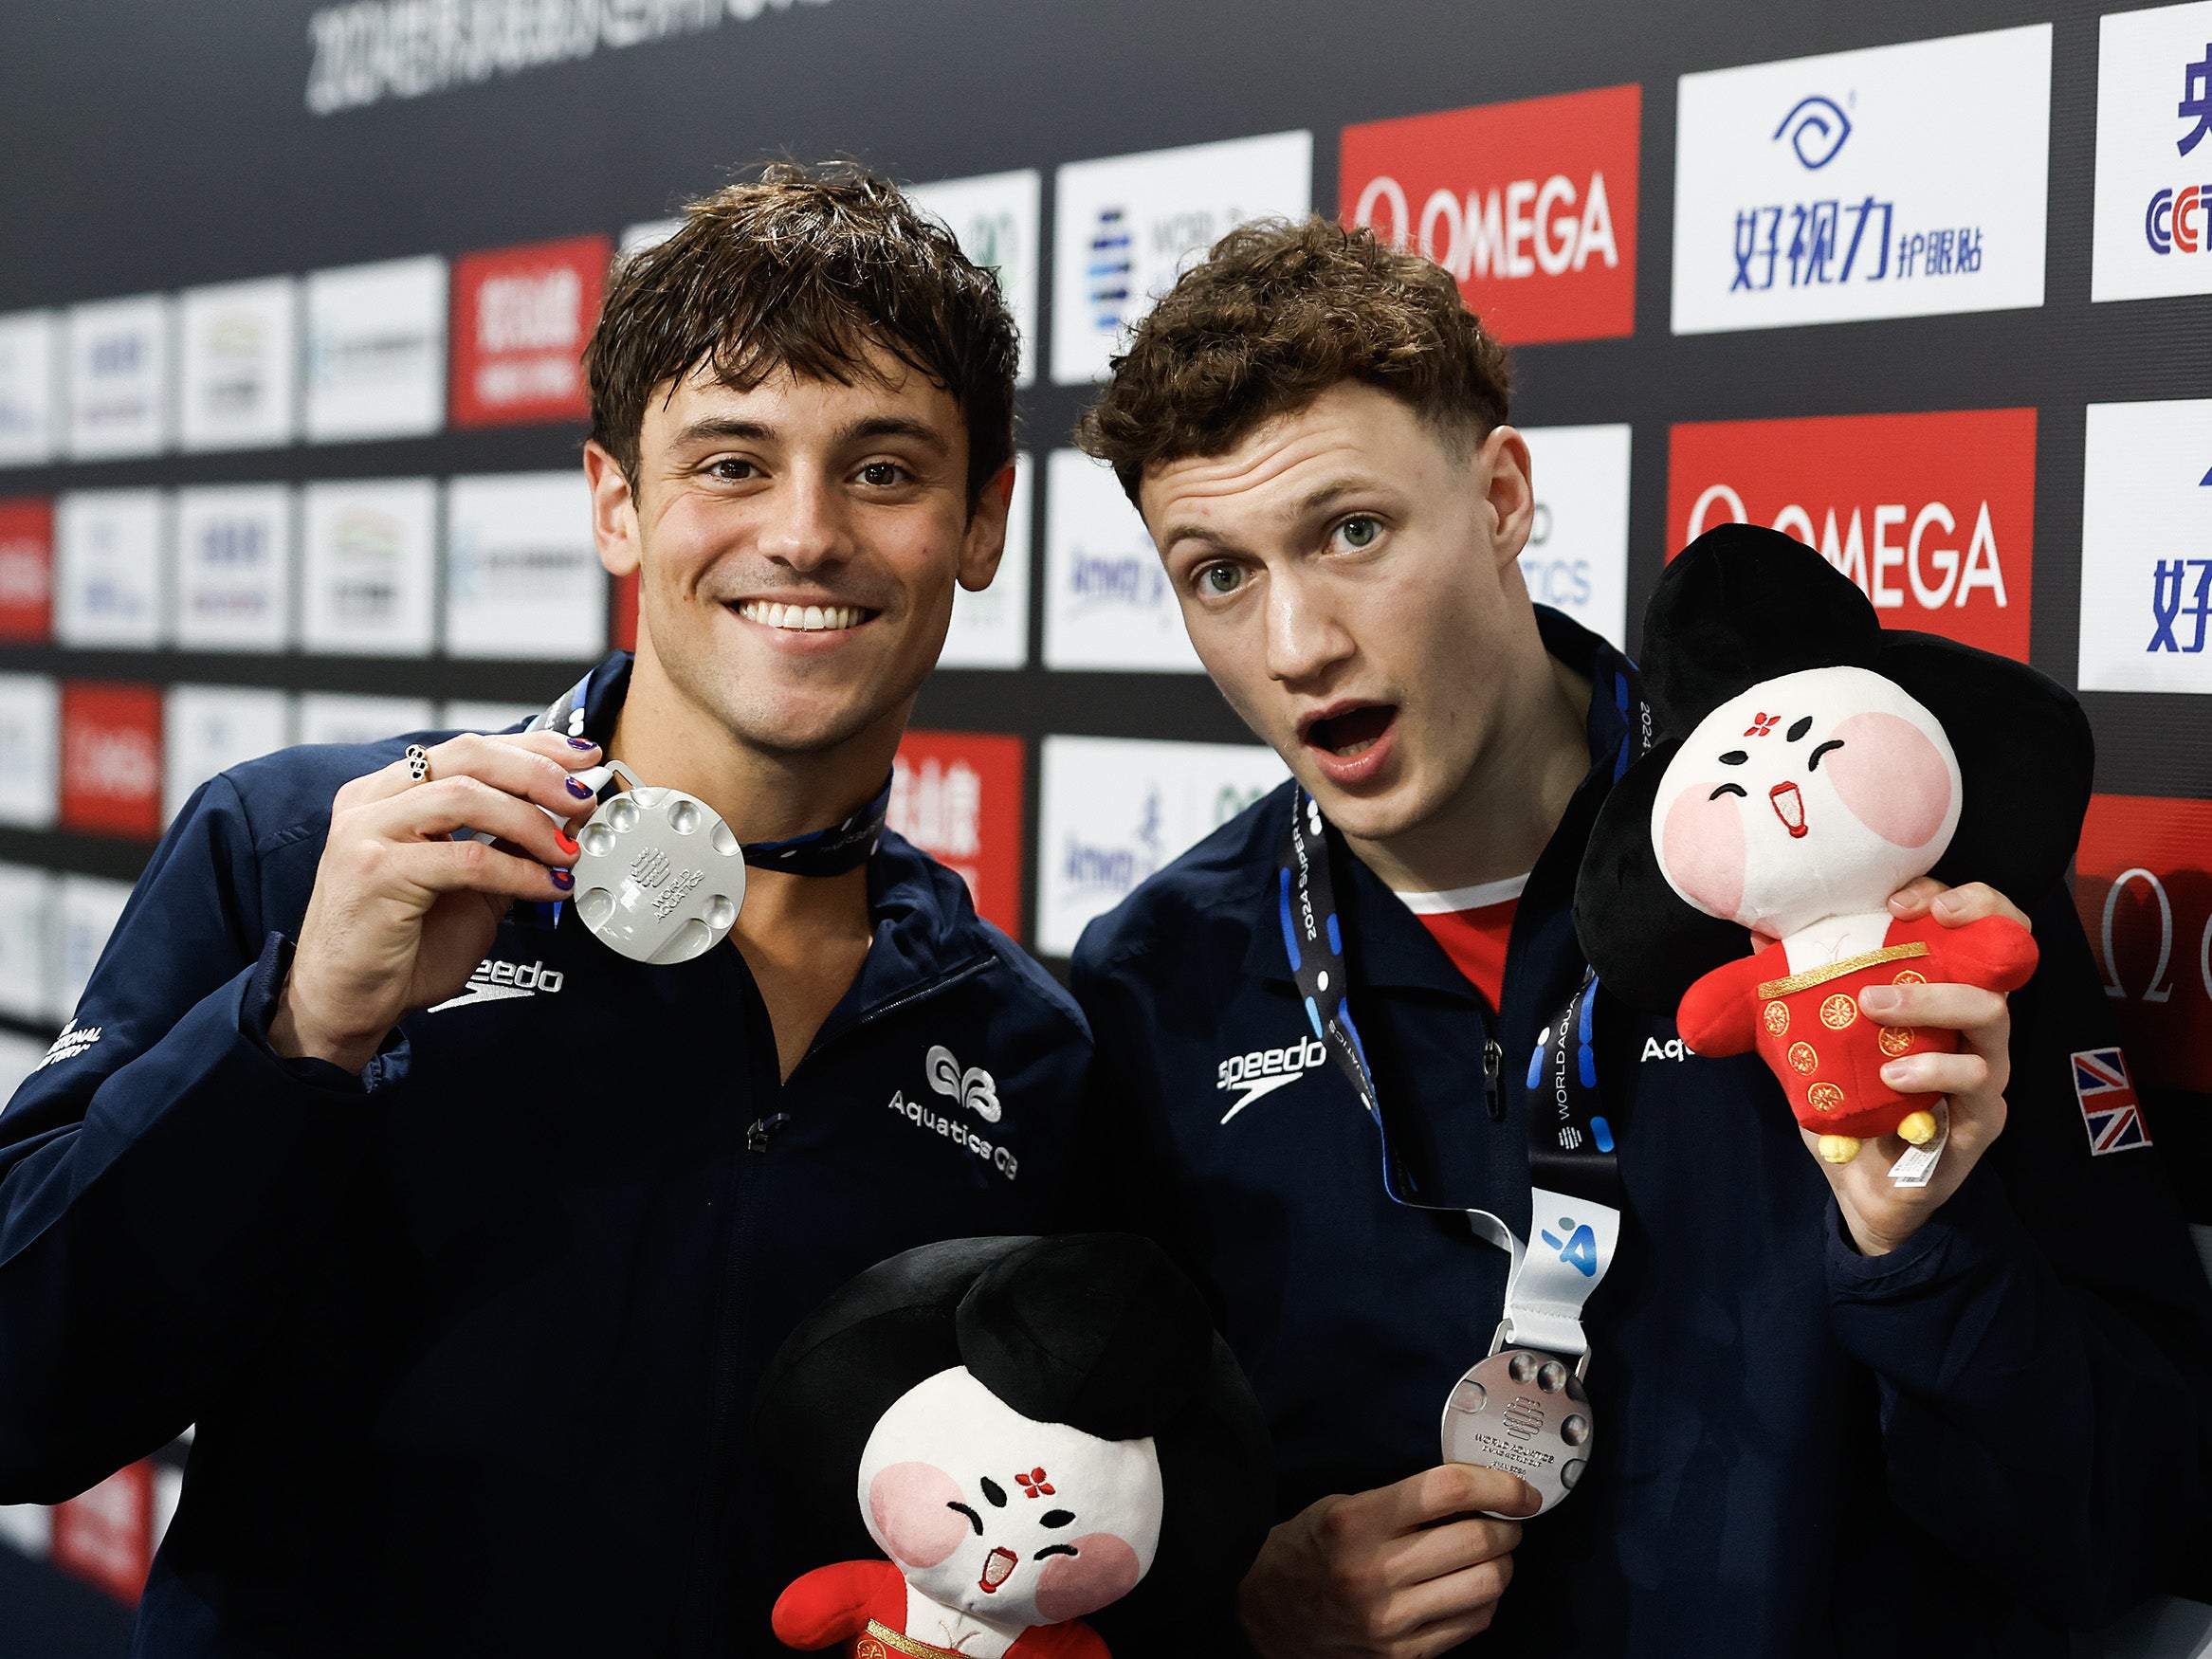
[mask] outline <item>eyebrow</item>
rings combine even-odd
[[[840,430],[836,439],[841,446],[882,438],[903,438],[921,443],[942,454],[947,447],[943,435],[928,424],[913,418],[897,416],[871,416],[853,422]],[[764,422],[730,416],[704,416],[688,424],[677,433],[674,442],[678,447],[722,440],[752,442],[774,442],[778,436],[777,429]]]
[[[1346,478],[1321,484],[1297,500],[1285,516],[1294,520],[1310,518],[1344,497],[1376,487],[1372,480],[1359,478]],[[1171,550],[1185,539],[1197,540],[1216,548],[1240,552],[1242,544],[1234,538],[1200,524],[1171,525],[1162,536],[1161,544],[1163,550]]]

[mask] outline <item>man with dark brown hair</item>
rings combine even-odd
[[[228,772],[198,793],[155,855],[55,1054],[0,1116],[0,1504],[62,1501],[197,1424],[182,1501],[147,1586],[136,1651],[151,1654],[769,1652],[768,1607],[809,1559],[750,1444],[752,1385],[785,1335],[833,1286],[895,1251],[945,1236],[1041,1231],[1058,1209],[1088,1039],[1074,1005],[972,907],[960,879],[881,828],[893,751],[946,632],[955,587],[990,581],[1006,535],[1016,337],[992,279],[879,178],[780,167],[694,204],[677,234],[617,271],[587,356],[594,429],[583,457],[603,562],[639,579],[638,649],[603,662],[525,731],[286,752]],[[628,783],[686,794],[692,836],[741,846],[749,874],[726,949],[621,954],[594,934],[609,889],[576,888],[579,843],[613,839],[594,796]],[[675,915],[690,882],[683,851],[629,866],[639,911]]]
[[[1949,1097],[1949,1142],[1925,1187],[1892,1185],[1896,1139],[1840,1168],[1813,1158],[1763,1064],[1690,1056],[1671,1026],[1588,992],[1570,903],[1594,813],[1653,729],[1632,662],[1529,595],[1516,565],[1534,513],[1529,449],[1509,424],[1507,364],[1443,269],[1320,220],[1233,231],[1143,321],[1080,439],[1115,468],[1153,536],[1204,666],[1295,778],[1144,884],[1082,938],[1071,979],[1096,1035],[1098,1158],[1111,1216],[1153,1232],[1208,1285],[1277,1437],[1280,1522],[1241,1589],[1244,1627],[1263,1659],[1485,1651],[1550,1655],[2065,1652],[2062,1626],[2110,1618],[2187,1557],[2212,1373],[2208,1298],[2153,1152],[2092,1159],[2071,1089],[2070,1053],[2111,1046],[2107,1006],[2067,893],[2028,894],[2043,966],[2014,1000],[1961,985],[1901,985],[1862,1005],[1881,1024],[1956,1028],[1963,1049],[1890,1061],[1886,1083]],[[2014,908],[1990,890],[1922,882],[1891,899],[1892,913],[1955,924]],[[1520,1474],[1441,1458],[1439,1430],[1504,1418],[1485,1457],[1544,1480],[1545,1514]],[[1579,1084],[1590,1132],[1543,1139]]]

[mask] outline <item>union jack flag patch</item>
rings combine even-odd
[[[2150,1145],[2151,1140],[2120,1048],[2076,1052],[2071,1055],[2074,1082],[2093,1157]]]

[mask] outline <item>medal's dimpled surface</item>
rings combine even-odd
[[[1442,1417],[1441,1439],[1443,1460],[1502,1469],[1518,1475],[1541,1495],[1543,1513],[1557,1504],[1579,1481],[1589,1454],[1593,1416],[1582,1384],[1568,1365],[1557,1358],[1528,1350],[1508,1349],[1482,1360],[1460,1379],[1449,1395]]]
[[[740,843],[711,808],[680,791],[641,787],[603,803],[577,837],[581,848],[575,871],[578,890],[575,902],[579,920],[609,947],[632,959],[666,965],[693,959],[724,939],[739,915],[746,883]]]

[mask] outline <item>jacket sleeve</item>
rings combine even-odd
[[[2212,1408],[2212,1300],[2155,1148],[2092,1156],[2074,1084],[2071,1053],[2113,1044],[2110,1011],[2069,897],[2060,888],[2033,914],[2042,966],[2012,1001],[2007,1128],[1964,1185],[1903,1248],[1877,1259],[1856,1254],[1833,1211],[1827,1257],[1833,1324],[1837,1338],[1878,1379],[1889,1494],[1906,1513],[2046,1617],[2075,1626],[2101,1624],[2185,1571],[2206,1496],[2207,1410]]]
[[[362,1085],[335,1066],[280,1061],[263,1038],[288,960],[288,945],[265,928],[252,830],[235,787],[219,777],[197,793],[152,858],[88,983],[67,1034],[0,1115],[0,1504],[63,1501],[176,1436],[263,1335],[306,1270],[363,1118]]]
[[[1766,971],[1764,953],[1732,960],[1698,978],[1684,995],[1677,1011],[1677,1031],[1692,1052],[1705,1057],[1729,1056],[1748,1052],[1756,1045],[1757,1031],[1754,1016],[1756,988]]]

